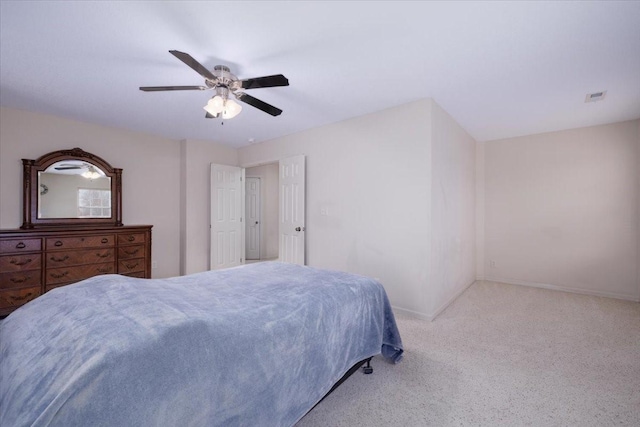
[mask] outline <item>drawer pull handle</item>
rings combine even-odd
[[[134,264],[129,264],[125,263],[125,265],[128,269],[132,269],[138,266],[140,264],[137,262]]]
[[[125,250],[123,251],[128,255],[134,255],[138,253],[139,251],[138,247],[137,249],[129,251]]]
[[[100,258],[105,258],[109,256],[109,253],[102,254],[100,253],[96,253],[96,256]]]
[[[9,263],[18,266],[22,266],[28,264],[32,262],[32,259],[25,259],[25,260],[21,262],[15,259],[12,259]]]
[[[23,276],[22,278],[18,278],[14,277],[10,278],[11,282],[15,283],[17,284],[22,283],[30,279],[30,276]]]
[[[63,245],[63,242],[58,240],[59,241],[56,241],[54,245],[57,247],[59,247]]]
[[[25,243],[23,242],[21,242],[16,245],[17,250],[18,249],[22,249],[26,247]]]
[[[101,268],[97,268],[97,271],[101,273],[108,273],[112,270],[108,267],[103,267]]]
[[[131,242],[133,242],[135,240],[135,236],[131,235],[128,237],[128,241]]]
[[[70,273],[68,271],[64,271],[63,273],[58,274],[54,273],[50,273],[50,274],[53,278],[58,279],[66,276]]]
[[[10,298],[12,303],[20,303],[24,301],[26,302],[27,301],[31,299],[33,295],[33,292],[28,292],[27,294],[23,295],[12,295],[8,298]]]
[[[108,243],[108,239],[106,238],[102,238],[101,241],[101,243],[105,244]]]
[[[70,257],[67,255],[63,256],[65,257],[56,258],[55,256],[51,256],[50,259],[51,261],[60,262],[66,261]]]

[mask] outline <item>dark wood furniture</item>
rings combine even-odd
[[[55,151],[44,155],[36,160],[22,159],[23,165],[23,223],[21,228],[29,229],[41,226],[82,225],[92,226],[99,225],[109,225],[122,226],[122,169],[114,168],[102,158],[78,148],[71,149]],[[46,218],[39,214],[41,210],[39,194],[41,190],[40,174],[58,165],[64,166],[69,162],[80,162],[94,167],[101,171],[103,176],[110,179],[111,203],[111,216],[89,218],[85,217]]]
[[[77,148],[49,152],[35,160],[23,159],[23,223],[20,229],[0,230],[0,317],[6,316],[20,306],[53,288],[70,284],[99,274],[120,274],[143,278],[151,278],[151,225],[122,226],[122,169],[114,168],[102,158]],[[80,188],[85,186],[102,191],[105,195],[99,199],[98,214],[94,215],[93,210],[81,205]],[[89,170],[97,175],[84,175]],[[51,191],[45,183],[51,183]]]
[[[20,306],[53,288],[70,284],[99,274],[121,274],[134,277],[151,278],[151,225],[146,225],[133,226],[55,227],[24,230],[0,230],[0,316],[5,316]]]

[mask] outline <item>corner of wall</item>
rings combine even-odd
[[[637,279],[637,296],[636,300],[640,303],[640,119],[637,119],[636,134],[637,141],[636,150],[637,180],[637,189],[636,193],[637,197],[637,210],[636,214],[637,222],[636,226],[637,236],[637,247],[636,251],[637,255],[636,269]]]
[[[485,276],[485,187],[485,144],[482,142],[476,142],[476,227],[476,280],[483,280]]]
[[[431,197],[430,210],[430,271],[427,287],[428,300],[425,310],[433,319],[450,304],[476,280],[477,215],[476,206],[477,181],[476,170],[476,140],[447,112],[432,99],[431,104],[431,115],[430,150],[431,154],[430,181],[430,193]]]
[[[180,235],[179,254],[179,274],[182,275],[186,274],[186,249],[187,241],[186,237],[187,225],[187,207],[186,198],[187,178],[186,174],[187,166],[187,140],[180,140],[180,192],[179,196],[180,204],[180,220],[179,231]]]

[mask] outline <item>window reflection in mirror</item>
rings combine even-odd
[[[98,167],[86,161],[72,160],[65,160],[53,164],[44,171],[38,173],[38,218],[42,219],[63,218],[111,218],[111,178],[105,176],[104,172]]]

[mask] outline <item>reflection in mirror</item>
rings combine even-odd
[[[89,162],[78,160],[63,160],[50,165],[46,170],[38,172],[38,209],[37,218],[42,219],[65,218],[108,218],[112,217],[111,194],[111,178],[106,176],[104,171]]]

